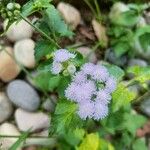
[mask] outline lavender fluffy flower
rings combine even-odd
[[[107,81],[106,80],[106,84],[105,89],[110,93],[114,92],[116,88],[117,84],[116,80],[112,77],[109,77]]]
[[[74,82],[71,83],[65,91],[65,95],[67,98],[68,99],[76,102],[80,102],[79,103],[83,101],[87,100],[87,101],[91,99],[92,95],[94,94],[96,90],[96,86],[95,86],[94,82],[90,81],[86,81],[88,82],[82,84],[78,84]]]
[[[87,79],[87,75],[83,73],[85,72],[81,71],[79,73],[78,71],[75,75],[74,77],[73,75],[73,82],[78,83],[76,84],[81,84],[87,82],[88,80]]]
[[[106,117],[108,114],[108,104],[109,104],[112,97],[111,98],[111,94],[116,88],[116,84],[117,84],[116,80],[112,77],[110,75],[108,71],[105,67],[101,65],[97,65],[90,63],[86,63],[81,67],[81,71],[77,72],[74,76],[72,82],[65,91],[65,96],[66,96],[68,100],[75,101],[79,106],[78,114],[81,118],[82,119],[92,118],[96,120],[102,119]],[[99,86],[103,85],[102,86],[102,87]]]
[[[85,74],[92,75],[93,71],[94,73],[95,65],[92,63],[87,63],[83,65],[81,69]]]
[[[97,101],[96,103],[95,101],[94,108],[93,119],[97,120],[105,118],[108,114],[108,106],[101,103],[102,102]]]
[[[95,65],[94,70],[92,74],[92,78],[95,80],[99,81],[104,82],[106,81],[109,75],[108,71],[107,70],[104,66],[99,65]]]
[[[94,110],[94,103],[92,102],[84,102],[79,104],[79,109],[77,113],[80,117],[81,119],[86,120],[88,118],[92,118]]]
[[[54,57],[54,61],[59,62],[64,62],[72,58],[75,58],[76,55],[71,53],[67,50],[65,49],[60,49],[56,51],[55,50]]]
[[[112,97],[111,96],[106,90],[99,90],[96,94],[97,98],[96,96],[96,101],[97,101],[103,104],[108,104],[110,101]]]
[[[54,61],[52,65],[52,66],[51,70],[52,74],[58,74],[62,71],[63,67],[62,64]]]

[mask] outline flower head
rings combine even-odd
[[[63,67],[62,64],[54,61],[52,65],[51,72],[54,74],[58,74],[62,71]]]
[[[108,106],[101,103],[102,102],[96,101],[98,102],[95,102],[94,106],[94,110],[93,117],[96,121],[97,120],[105,118],[108,114]]]
[[[79,105],[79,109],[77,113],[80,117],[81,119],[86,120],[88,118],[92,118],[94,110],[94,103],[90,102],[85,102],[87,101],[80,103]]]
[[[68,100],[75,101],[79,106],[79,111],[77,112],[81,119],[92,118],[96,120],[102,119],[106,117],[108,114],[108,104],[110,101],[112,97],[111,98],[111,93],[115,90],[116,86],[116,80],[112,77],[110,75],[108,71],[105,67],[101,65],[96,65],[91,63],[87,63],[82,66],[80,71],[76,73],[75,74],[73,77],[72,82],[65,91],[65,96],[66,96]]]
[[[105,89],[110,93],[114,92],[116,88],[117,84],[116,80],[112,77],[109,77],[107,81],[106,82],[106,88]]]
[[[59,62],[64,62],[72,58],[75,58],[76,55],[69,52],[68,50],[64,49],[60,49],[54,52],[54,61]]]

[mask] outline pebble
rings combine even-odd
[[[108,43],[108,37],[107,37],[105,25],[104,27],[102,24],[95,20],[92,20],[92,24],[95,34],[99,41],[101,41],[103,46],[106,47],[107,47]]]
[[[138,39],[137,39],[134,44],[134,47],[137,55],[144,58],[149,60],[150,56],[150,46],[149,46],[145,49],[143,49]],[[146,35],[146,32],[145,33]],[[148,32],[147,31],[147,33],[148,33]]]
[[[4,82],[8,82],[17,77],[20,72],[20,68],[19,67],[16,63],[12,57],[13,57],[13,49],[10,47],[6,47],[4,51],[3,49],[0,53],[0,79]]]
[[[87,60],[93,63],[96,63],[97,61],[96,54],[93,52],[92,51],[89,47],[81,47],[77,48],[77,51],[82,54],[84,58],[86,57],[89,59]]]
[[[57,7],[58,11],[59,11],[66,22],[71,28],[71,29],[75,29],[80,23],[81,21],[81,17],[80,13],[76,8],[69,4],[68,3],[60,2]]]
[[[128,66],[132,67],[133,66],[137,66],[146,67],[148,65],[147,62],[141,59],[130,59],[128,63]]]
[[[142,102],[140,106],[140,108],[146,115],[150,117],[150,98],[148,97],[146,97]]]
[[[14,48],[14,55],[17,61],[23,65],[24,66],[28,68],[34,68],[35,64],[35,59],[34,52],[35,42],[31,39],[24,39],[22,40],[21,40],[15,43]]]
[[[18,128],[22,131],[26,131],[30,129],[31,129],[31,132],[38,131],[42,129],[47,129],[50,125],[50,118],[47,114],[40,112],[32,113],[34,112],[28,112],[24,110],[19,108],[19,109],[16,110],[15,114],[15,118]]]
[[[106,50],[105,55],[105,59],[109,61],[109,62],[119,66],[124,66],[127,62],[127,57],[125,56],[123,56],[119,58],[116,56],[113,50],[113,49],[110,48]]]
[[[3,123],[0,127],[0,135],[16,136],[20,136],[20,132],[18,130],[13,124],[9,123]],[[17,138],[10,138],[6,137],[8,138],[0,138],[1,150],[7,150],[19,139]],[[17,150],[21,150],[21,146],[16,149]]]
[[[22,80],[15,80],[11,82],[10,82],[7,87],[7,94],[10,100],[17,106],[26,110],[30,111],[34,111],[38,109],[40,103],[40,99],[38,94],[32,86],[31,86],[26,82]]]
[[[0,92],[0,123],[1,123],[5,121],[9,118],[13,111],[13,109],[12,105],[9,100],[5,93],[4,92]]]
[[[26,21],[22,20],[17,23],[15,22],[11,25],[6,33],[7,38],[11,41],[14,42],[18,41],[23,39],[32,37],[33,31],[32,27],[26,22]],[[5,21],[4,24],[4,28],[6,27],[7,23],[7,21]]]
[[[55,108],[55,104],[51,101],[53,100],[47,99],[43,104],[42,106],[44,110],[48,111],[49,112],[54,112]]]

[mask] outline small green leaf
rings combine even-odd
[[[118,110],[123,106],[127,105],[128,104],[133,100],[135,99],[136,95],[135,93],[128,90],[128,89],[124,84],[120,83],[117,88],[115,92],[113,93],[112,98],[112,106],[113,112],[117,111]]]
[[[45,22],[47,22],[48,25],[50,30],[55,34],[58,34],[62,36],[66,36],[69,37],[73,35],[73,34],[68,28],[64,21],[62,20],[61,16],[58,11],[53,5],[51,5],[45,10],[44,17],[43,15]]]
[[[77,105],[74,103],[70,102],[66,100],[59,100],[59,102],[57,104],[56,108],[52,121],[52,132],[55,132],[59,134],[66,132],[68,129],[73,130],[81,126],[82,126],[83,121],[81,121],[81,120],[77,114],[76,113],[77,109]]]

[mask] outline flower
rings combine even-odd
[[[104,66],[99,65],[95,65],[95,67],[93,68],[95,68],[92,74],[92,78],[95,80],[102,82],[105,82],[107,79],[109,75],[109,74],[107,70]]]
[[[116,88],[117,84],[116,79],[112,78],[114,77],[109,77],[107,81],[106,80],[106,84],[105,89],[110,93],[114,92]]]
[[[117,83],[115,79],[110,75],[106,67],[105,67],[101,65],[96,65],[91,63],[87,63],[82,66],[80,71],[76,72],[74,76],[73,77],[72,82],[67,88],[65,91],[65,95],[67,99],[75,102],[79,104],[79,109],[77,113],[80,117],[80,118],[84,120],[88,118],[92,118],[96,120],[102,119],[106,117],[108,114],[108,104],[110,103],[111,97],[112,99],[111,94],[116,88]]]
[[[59,62],[64,62],[72,58],[75,58],[76,55],[69,52],[68,50],[64,49],[60,49],[54,52],[54,61]]]
[[[87,63],[83,65],[81,69],[84,73],[88,75],[92,75],[93,71],[94,73],[95,65],[92,63]]]
[[[79,109],[77,113],[80,117],[81,119],[86,120],[88,118],[92,118],[94,110],[94,103],[90,102],[83,102],[79,104]]]
[[[98,101],[94,103],[94,109],[93,118],[96,120],[102,119],[106,117],[108,114],[108,106],[103,104],[99,101]]]
[[[83,101],[87,100],[87,101],[91,99],[96,90],[96,87],[93,81],[88,81],[82,84],[78,84],[74,82],[71,83],[65,91],[65,95],[67,98],[68,99],[72,101],[74,101],[80,103]]]
[[[103,104],[108,104],[109,103],[111,99],[111,95],[105,90],[99,90],[96,94],[97,98],[96,96],[96,101],[98,101]]]
[[[58,74],[62,71],[63,67],[62,64],[54,61],[52,65],[51,72],[54,74]]]

